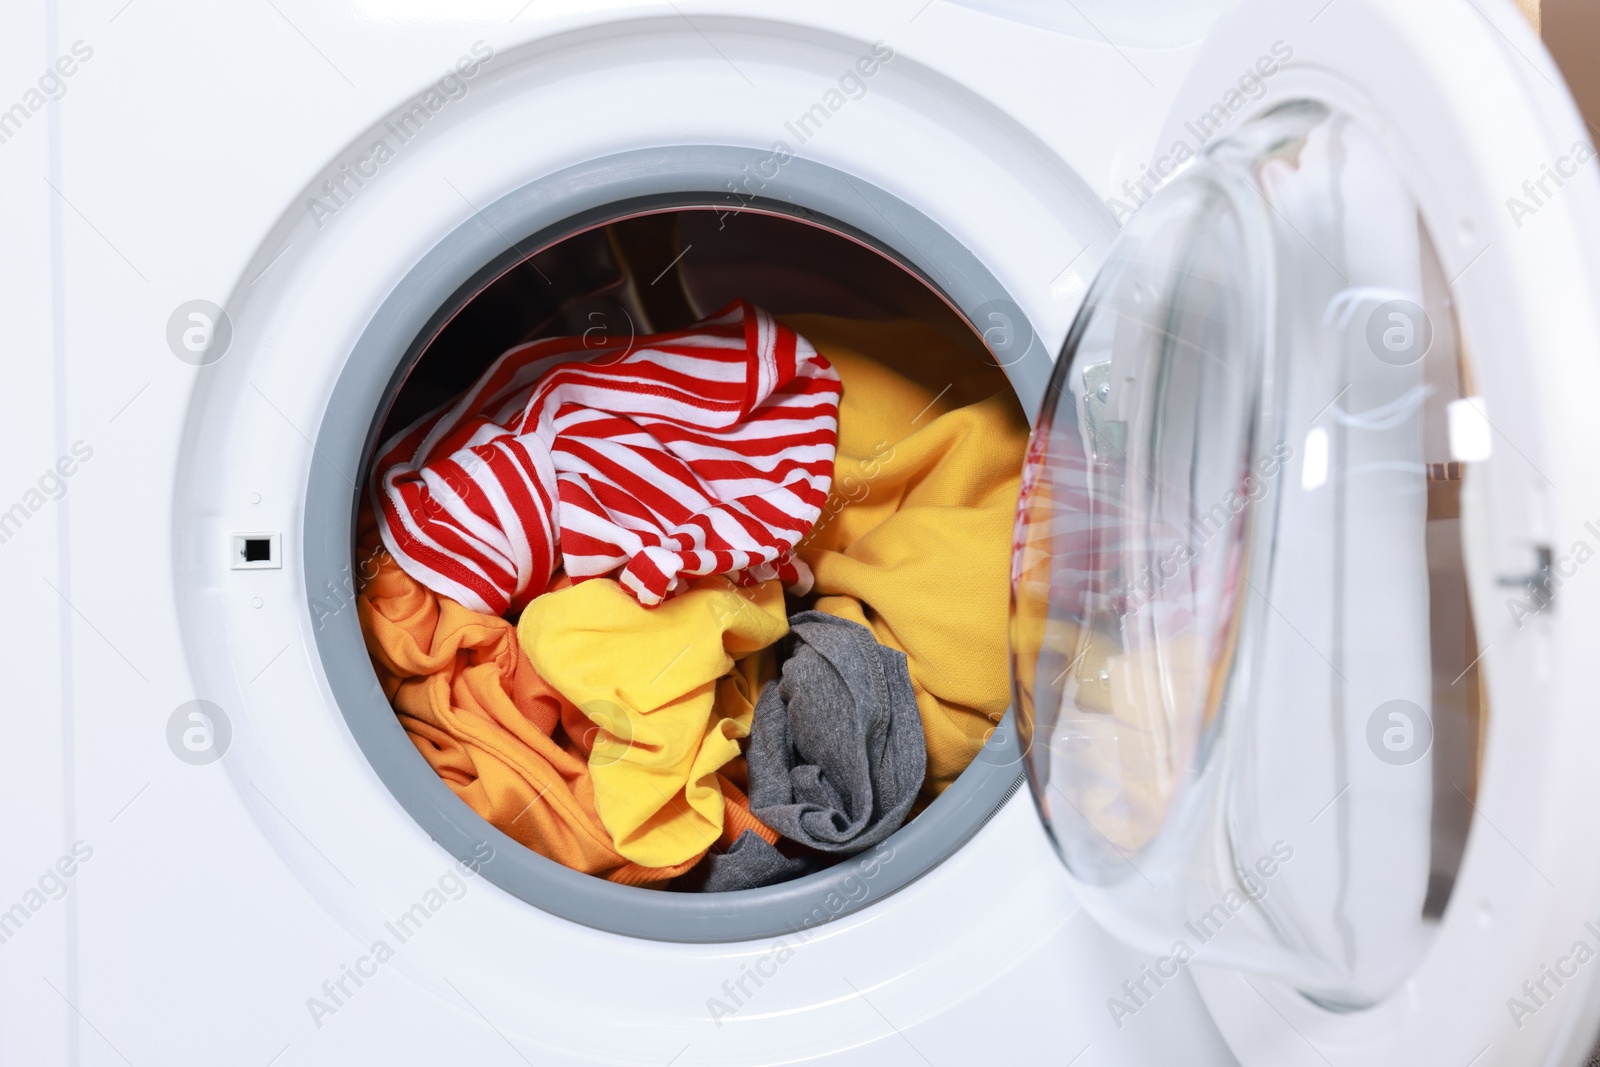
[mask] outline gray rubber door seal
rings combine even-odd
[[[347,360],[318,431],[305,503],[304,566],[309,607],[352,580],[356,500],[342,471],[359,471],[362,486],[383,417],[404,378],[438,330],[476,293],[531,253],[611,219],[648,211],[692,207],[773,212],[825,226],[878,249],[918,275],[981,329],[999,323],[997,355],[1030,418],[1042,397],[1053,362],[1000,284],[962,244],[908,204],[855,177],[809,160],[789,159],[751,196],[749,175],[774,169],[771,152],[728,146],[681,146],[629,152],[580,164],[532,182],[485,207],[426,253],[377,310]],[[711,894],[675,893],[621,886],[571,870],[524,847],[487,823],[450,790],[415,749],[378,685],[354,612],[315,613],[315,643],[334,696],[357,744],[403,808],[445,849],[460,860],[475,859],[480,841],[494,849],[481,874],[534,907],[590,927],[634,937],[677,942],[732,942],[783,936],[854,911],[905,886],[960,848],[1018,789],[1022,772],[1012,710],[1008,712],[976,760],[932,805],[876,849],[813,875],[763,889]]]

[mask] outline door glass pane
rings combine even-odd
[[[1091,910],[1123,938],[1170,955],[1179,943],[1206,962],[1276,975],[1329,1005],[1367,1005],[1391,991],[1413,967],[1448,896],[1470,821],[1483,710],[1462,546],[1490,436],[1456,332],[1453,305],[1416,203],[1380,145],[1351,120],[1310,103],[1280,107],[1213,147],[1146,204],[1117,241],[1069,335],[1035,432],[1020,507],[1014,575],[1013,653],[1031,788],[1053,839]]]

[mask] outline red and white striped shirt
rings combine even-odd
[[[379,452],[373,489],[384,543],[404,570],[423,585],[480,612],[500,614],[542,592],[559,559],[574,581],[622,569],[619,582],[644,605],[655,605],[694,576],[725,573],[747,583],[778,577],[800,593],[810,587],[810,573],[790,551],[815,523],[828,495],[836,452],[839,376],[811,344],[748,303],[737,301],[692,328],[589,350],[580,336],[536,341],[506,351],[464,395],[396,435]]]

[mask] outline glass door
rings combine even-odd
[[[1118,238],[1068,337],[1036,428],[1020,503],[1014,566],[1013,645],[1016,694],[1032,792],[1054,843],[1092,913],[1121,938],[1180,963],[1191,958],[1281,979],[1329,1007],[1366,1007],[1392,992],[1417,963],[1450,894],[1471,819],[1485,709],[1462,546],[1484,514],[1475,486],[1494,451],[1445,281],[1415,199],[1378,143],[1352,119],[1315,103],[1275,108],[1212,147],[1149,201]]]

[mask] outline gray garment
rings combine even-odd
[[[706,871],[704,881],[695,888],[703,892],[719,892],[762,887],[790,880],[808,872],[814,866],[805,859],[787,857],[753,831],[745,830],[724,853],[709,852],[705,861]]]
[[[926,763],[924,734],[904,653],[880,645],[870,630],[856,623],[815,611],[793,615],[780,677],[765,685],[757,702],[748,754],[751,811],[786,838],[821,851],[850,854],[879,843],[903,823],[922,784]]]

